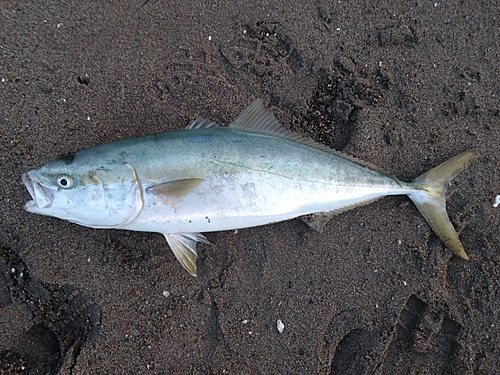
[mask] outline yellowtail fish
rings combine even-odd
[[[37,169],[23,174],[22,179],[33,199],[25,204],[26,211],[56,217],[91,228],[111,228],[163,233],[177,259],[191,274],[196,275],[196,243],[210,244],[200,232],[230,230],[262,225],[311,214],[309,224],[320,231],[331,216],[374,201],[384,196],[404,194],[409,196],[440,239],[461,258],[468,259],[456,232],[447,215],[445,205],[445,192],[450,181],[479,155],[479,151],[473,150],[459,154],[410,182],[402,182],[372,165],[309,140],[284,128],[258,99],[249,107],[228,127],[223,128],[208,120],[199,118],[184,130],[164,133],[117,141],[83,150],[52,161]]]

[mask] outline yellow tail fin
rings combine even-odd
[[[417,207],[420,212],[434,231],[445,244],[449,248],[455,252],[460,257],[467,260],[469,259],[446,212],[445,197],[445,193],[448,187],[449,183],[456,175],[469,166],[472,161],[480,154],[480,150],[471,150],[455,156],[443,163],[418,177],[412,182],[416,190],[408,194]]]

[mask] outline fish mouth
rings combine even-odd
[[[46,187],[41,184],[37,179],[30,176],[30,171],[22,174],[22,180],[32,198],[33,199],[25,204],[25,209],[28,211],[33,211],[37,209],[48,208],[52,205],[53,200],[53,196],[50,190]]]

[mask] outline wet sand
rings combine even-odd
[[[455,4],[444,2],[382,2],[376,9],[360,3],[316,1],[249,4],[245,2],[145,2],[56,2],[20,4],[6,0],[0,4],[0,199],[0,373],[5,374],[461,374],[494,374],[500,369],[499,320],[500,207],[492,207],[500,192],[500,85],[499,9],[497,1]],[[84,228],[58,219],[30,214],[22,209],[29,196],[19,175],[62,155],[105,142],[183,128],[200,115],[225,126],[258,97],[287,128],[376,165],[407,182],[458,153],[473,148],[484,148],[482,156],[450,184],[447,209],[471,261],[459,259],[436,237],[407,197],[390,197],[335,217],[321,235],[298,219],[257,228],[205,234],[214,246],[198,245],[198,278],[191,277],[177,262],[161,234]],[[285,325],[282,334],[277,329],[278,318]]]

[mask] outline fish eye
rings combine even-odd
[[[67,175],[59,175],[57,178],[57,184],[60,188],[67,189],[72,187],[73,185],[73,180],[71,176]]]

